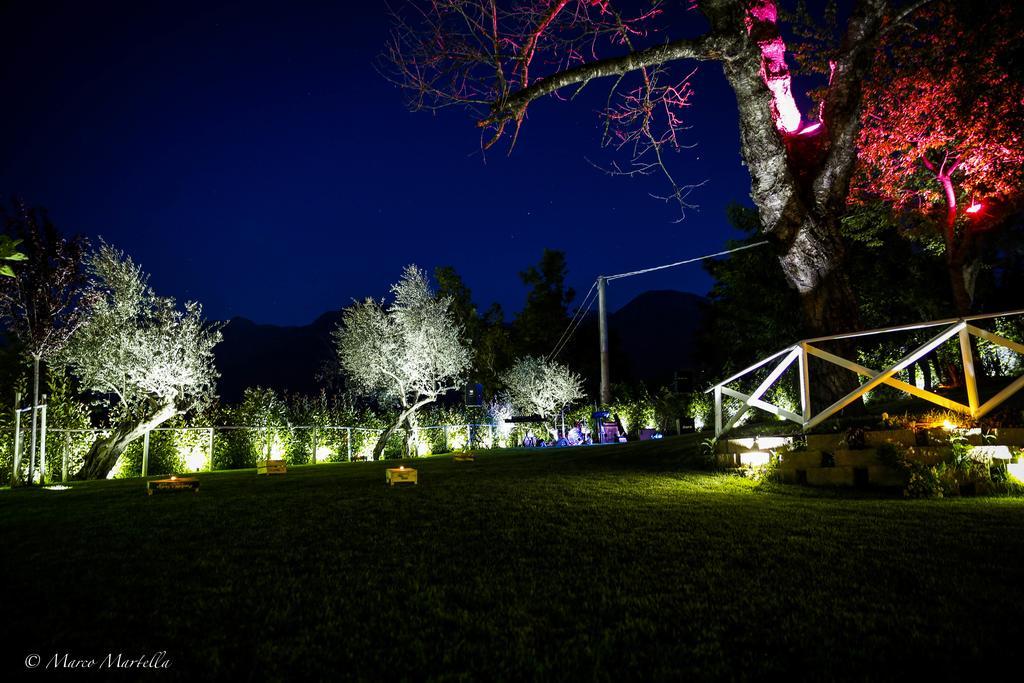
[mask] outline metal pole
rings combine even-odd
[[[142,478],[148,476],[148,467],[150,444],[150,431],[146,431],[144,434],[143,445],[143,454],[141,474]]]
[[[312,443],[311,447],[312,451],[311,458],[311,464],[317,464],[317,426],[314,424],[312,428]]]
[[[346,427],[347,435],[347,449],[348,461],[351,462],[352,460],[352,444],[351,427]]]
[[[43,398],[43,403],[40,407],[41,411],[40,422],[40,459],[39,468],[40,484],[45,483],[46,471],[46,441],[47,419],[47,413],[46,396],[44,393]]]
[[[714,388],[714,408],[715,436],[718,437],[722,432],[723,424],[722,395],[722,390],[720,385]]]
[[[208,444],[209,450],[209,471],[214,471],[214,438],[215,430],[212,426],[209,431],[209,440]]]
[[[607,278],[602,276],[598,278],[598,297],[601,376],[600,383],[600,396],[602,405],[607,406],[611,403],[609,353],[608,348],[608,332],[607,311],[606,292]]]
[[[467,423],[468,447],[469,451],[473,450],[473,443],[472,426]]]
[[[37,444],[38,409],[39,397],[39,365],[40,361],[38,356],[34,356],[34,364],[33,399],[32,406],[31,429],[28,478],[30,484],[34,482],[34,474]]]
[[[11,484],[12,488],[19,484],[20,476],[20,449],[21,445],[20,432],[21,413],[19,408],[21,399],[21,393],[16,391],[15,408],[15,425],[13,462]]]

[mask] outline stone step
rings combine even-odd
[[[719,441],[715,450],[720,453],[741,453],[755,451],[774,451],[792,446],[794,440],[790,437],[764,436],[760,437],[747,437],[723,439]]]
[[[913,430],[884,430],[880,431],[870,431],[865,433],[865,445],[869,447],[875,448],[884,443],[907,446],[914,446],[916,443],[916,436]]]
[[[869,483],[876,486],[887,487],[903,487],[906,483],[901,472],[891,467],[883,465],[871,465],[867,467]]]
[[[806,469],[806,480],[808,485],[815,486],[854,486],[854,467],[818,467]]]
[[[995,438],[994,443],[1002,445],[1019,447],[1024,446],[1024,428],[997,428],[995,431]]]
[[[948,446],[915,446],[907,449],[906,459],[922,463],[928,465],[935,465],[947,461],[951,454],[952,449]]]
[[[833,455],[835,466],[866,467],[881,465],[875,449],[863,449],[861,450],[836,450]]]
[[[783,470],[807,469],[821,467],[823,454],[820,450],[806,450],[804,451],[795,451],[784,453],[780,459],[779,468]]]
[[[807,449],[817,451],[833,451],[841,448],[845,448],[845,434],[807,434],[806,439]]]
[[[893,468],[881,465],[870,465],[865,468],[840,466],[827,468],[817,467],[804,469],[780,470],[780,476],[783,483],[794,484],[806,484],[812,486],[854,486],[857,482],[857,470],[867,469],[867,483],[872,486],[885,487],[901,487],[906,484],[901,473]]]

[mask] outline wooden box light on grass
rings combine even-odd
[[[475,462],[475,453],[471,452],[456,452],[453,458],[455,462]]]
[[[171,476],[169,479],[152,480],[147,482],[147,495],[152,495],[155,493],[169,493],[187,491],[198,493],[199,487],[199,480],[195,478]]]
[[[386,483],[392,487],[398,484],[409,484],[418,485],[417,470],[401,466],[398,468],[390,468],[386,470]]]
[[[260,475],[286,474],[287,470],[287,466],[285,460],[264,460],[257,463],[257,474]]]

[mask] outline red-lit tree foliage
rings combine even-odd
[[[397,8],[389,55],[396,81],[411,92],[411,105],[422,110],[464,105],[474,111],[486,148],[504,137],[516,140],[532,103],[546,96],[571,97],[593,81],[604,79],[611,87],[605,114],[609,141],[628,148],[632,165],[622,167],[625,173],[662,173],[672,184],[671,198],[685,208],[691,186],[677,183],[667,169],[664,155],[679,145],[684,112],[694,98],[687,78],[696,62],[717,62],[736,95],[743,157],[752,177],[752,198],[758,208],[762,229],[776,244],[779,263],[789,283],[800,293],[807,328],[816,335],[844,331],[856,325],[854,293],[844,270],[840,218],[846,206],[861,121],[862,81],[869,71],[881,36],[928,0],[909,0],[894,8],[888,0],[856,0],[830,51],[831,74],[813,121],[805,121],[795,101],[776,0],[699,0],[682,3],[645,3],[640,11],[627,11],[634,3],[605,0],[409,0]],[[709,29],[698,37],[681,37],[700,12]],[[829,394],[838,393],[849,380],[836,375]]]
[[[995,227],[1024,200],[1024,83],[1012,71],[1021,69],[1024,9],[1013,3],[979,0],[969,5],[947,1],[934,3],[916,20],[916,30],[895,34],[883,44],[865,91],[865,105],[859,145],[860,161],[854,183],[853,199],[861,201],[882,200],[900,212],[912,212],[907,225],[918,228],[916,236],[938,243],[945,258],[957,315],[971,313],[974,285],[980,264],[975,247],[978,235]]]

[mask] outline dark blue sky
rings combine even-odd
[[[483,307],[498,300],[510,314],[522,306],[526,291],[516,274],[539,259],[543,246],[567,250],[572,283],[582,295],[596,274],[621,272],[718,250],[736,233],[726,224],[724,206],[747,197],[750,179],[740,162],[734,99],[716,65],[703,66],[696,78],[689,141],[698,145],[672,159],[677,177],[708,183],[692,195],[701,208],[677,224],[678,210],[647,195],[665,188],[655,180],[607,177],[585,160],[599,157],[600,120],[593,114],[604,95],[599,87],[575,103],[546,101],[534,106],[513,155],[494,149],[482,160],[475,122],[459,111],[437,116],[407,111],[400,93],[372,68],[389,32],[382,2],[200,3],[95,3],[13,0],[0,8],[0,74],[5,102],[0,112],[0,191],[46,207],[63,231],[102,236],[128,252],[149,271],[158,292],[201,301],[212,319],[241,315],[264,323],[301,324],[364,295],[382,296],[405,264],[456,266]],[[645,289],[670,288],[705,293],[711,283],[698,265],[616,282],[610,289],[613,308]]]

